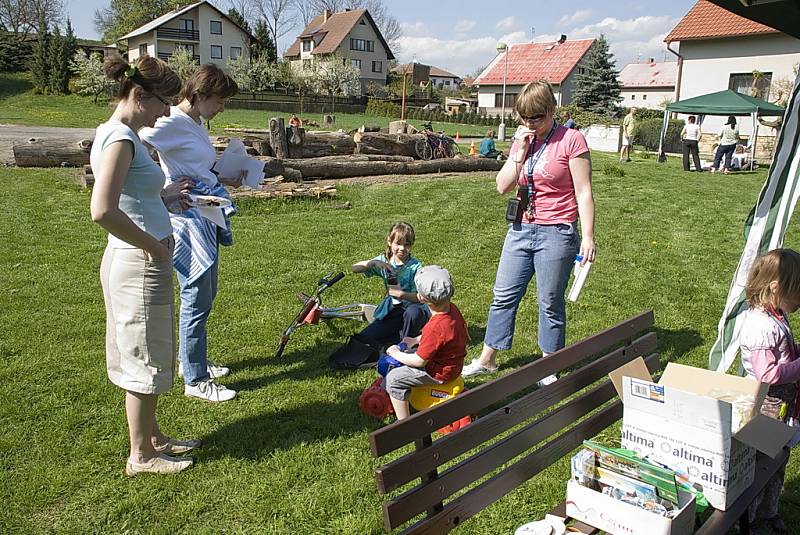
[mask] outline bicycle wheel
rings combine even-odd
[[[462,153],[459,146],[457,142],[452,142],[450,149],[451,155],[451,157],[454,157],[458,155],[461,155]]]
[[[415,151],[418,157],[422,160],[428,160],[432,159],[433,155],[433,151],[426,137],[417,140],[415,144]]]

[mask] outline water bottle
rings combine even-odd
[[[576,302],[578,298],[591,268],[592,262],[588,261],[583,265],[581,265],[584,256],[580,255],[576,255],[573,273],[574,273],[574,277],[572,286],[568,295],[568,299],[572,302]]]

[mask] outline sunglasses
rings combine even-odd
[[[153,93],[151,93],[151,97],[152,96],[159,100],[163,105],[167,106],[171,106],[174,104],[173,103],[172,99],[167,99],[157,94]]]
[[[539,114],[537,115],[527,117],[523,116],[521,118],[523,122],[538,122],[545,118],[547,116],[543,114]]]

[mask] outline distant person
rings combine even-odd
[[[156,419],[158,396],[172,388],[175,356],[175,319],[172,252],[174,246],[173,231],[162,190],[165,180],[164,172],[153,160],[137,134],[142,127],[153,126],[158,118],[169,115],[171,98],[181,89],[181,79],[161,60],[148,56],[141,57],[131,64],[118,55],[105,59],[104,70],[107,76],[119,84],[116,107],[110,119],[97,128],[90,156],[91,165],[96,179],[90,202],[91,218],[108,232],[108,241],[99,270],[106,311],[106,364],[109,380],[125,391],[124,403],[130,439],[130,451],[124,471],[128,477],[143,473],[176,473],[194,465],[192,457],[175,457],[199,446],[200,440],[181,441],[164,436]]]
[[[632,107],[623,120],[622,129],[622,145],[620,153],[620,162],[630,162],[631,149],[636,127],[635,114],[638,108]]]
[[[502,154],[501,152],[496,150],[494,138],[495,132],[491,129],[487,131],[486,136],[481,142],[479,152],[480,156],[484,158],[491,158],[495,159]]]
[[[571,116],[571,113],[567,111],[568,112],[564,112],[564,121],[563,125],[567,128],[572,129],[577,129],[577,124]]]
[[[721,129],[719,135],[719,144],[716,150],[715,155],[714,162],[711,169],[712,173],[718,171],[724,155],[724,163],[723,172],[728,174],[732,167],[732,159],[739,137],[739,133],[735,116],[729,116],[728,119]]]
[[[700,161],[698,144],[701,134],[700,127],[696,124],[696,120],[695,116],[689,116],[687,124],[683,128],[680,135],[683,142],[683,167],[684,171],[690,171],[689,164],[689,155],[691,154],[696,172],[702,172]]]
[[[289,120],[288,124],[293,127],[299,127],[302,125],[302,121],[300,119],[296,114],[292,114]]]

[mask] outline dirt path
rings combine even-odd
[[[81,128],[68,128],[37,126],[0,125],[0,166],[4,165],[14,165],[14,159],[12,149],[13,144],[26,141],[31,138],[48,137],[59,137],[63,139],[73,139],[77,140],[94,137],[95,129]]]

